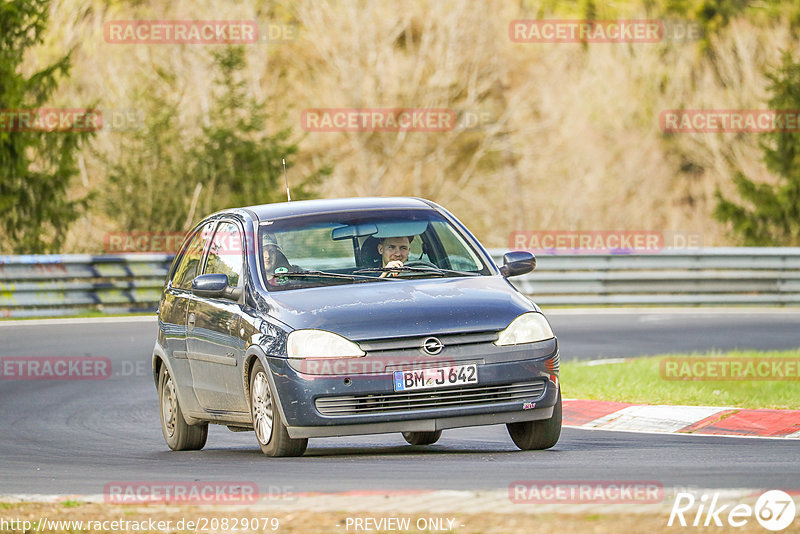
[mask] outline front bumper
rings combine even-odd
[[[430,431],[453,428],[545,419],[550,418],[558,396],[558,349],[556,339],[521,346],[503,347],[474,345],[462,347],[452,347],[448,354],[433,359],[448,365],[478,364],[478,385],[394,393],[392,366],[387,366],[376,372],[345,372],[341,374],[310,374],[299,371],[297,363],[281,358],[267,358],[289,436],[293,438],[353,435],[409,431]],[[329,410],[326,406],[343,404],[348,406],[348,410]],[[440,365],[434,362],[427,366]]]

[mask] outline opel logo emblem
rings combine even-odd
[[[422,347],[425,352],[431,355],[435,355],[441,352],[444,346],[436,337],[430,337],[424,340]]]

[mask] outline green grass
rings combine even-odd
[[[785,351],[736,351],[725,353],[717,352],[697,354],[673,354],[629,359],[622,363],[612,363],[597,365],[588,365],[584,362],[562,363],[560,375],[565,398],[601,400],[654,404],[725,406],[747,408],[800,409],[800,383],[799,379],[767,380],[668,380],[661,376],[661,361],[676,358],[739,358],[758,361],[767,358],[789,358],[800,364],[800,349]]]

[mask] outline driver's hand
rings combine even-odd
[[[385,268],[389,269],[394,268],[403,268],[403,262],[399,260],[393,260],[386,264]],[[392,271],[390,272],[385,272],[381,274],[381,277],[396,277],[399,275],[399,271]]]

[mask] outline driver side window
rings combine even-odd
[[[189,290],[193,279],[198,275],[203,252],[211,236],[213,228],[214,222],[210,222],[205,225],[192,238],[184,253],[182,258],[175,272],[172,283],[173,287]]]
[[[219,273],[226,274],[230,285],[236,287],[242,274],[243,260],[242,233],[234,222],[225,221],[220,223],[215,234],[208,254],[204,274]]]

